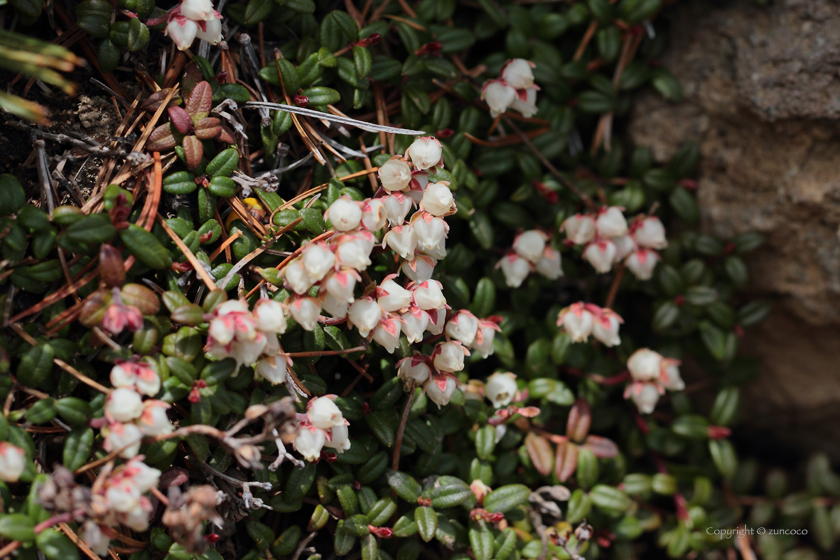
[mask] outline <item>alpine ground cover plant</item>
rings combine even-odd
[[[636,90],[652,87],[668,99],[679,97],[679,84],[656,63],[666,45],[655,27],[660,1],[542,3],[436,0],[331,4],[311,0],[167,3],[85,0],[69,11],[63,3],[14,0],[5,9],[23,25],[47,22],[89,57],[119,113],[120,125],[105,141],[53,132],[4,117],[35,140],[36,183],[0,176],[3,311],[0,440],[0,557],[183,559],[332,558],[553,558],[716,557],[757,546],[764,558],[809,558],[834,548],[840,485],[823,456],[810,462],[807,488],[789,495],[783,472],[769,471],[764,497],[750,496],[760,473],[755,461],[739,461],[730,436],[739,408],[738,386],[753,377],[754,365],[737,354],[739,336],[766,316],[769,306],[745,297],[749,274],[742,256],[763,242],[755,233],[724,240],[698,232],[694,174],[698,147],[683,145],[666,167],[655,165],[649,148],[623,144],[620,131]],[[732,529],[743,522],[812,529],[809,536],[763,535],[754,544],[706,528]],[[89,194],[65,178],[86,164],[97,169]],[[694,401],[701,388],[713,398]]]

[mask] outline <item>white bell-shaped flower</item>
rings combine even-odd
[[[286,282],[293,291],[298,294],[304,294],[308,292],[316,280],[309,275],[304,266],[300,258],[296,258],[290,262],[283,270],[283,276]]]
[[[401,270],[408,278],[414,282],[422,282],[431,279],[436,263],[435,259],[425,255],[415,255],[414,260],[402,262]]]
[[[442,156],[442,148],[439,140],[433,137],[418,137],[410,146],[406,152],[406,154],[411,160],[417,170],[426,170],[435,167],[443,167]]]
[[[635,222],[632,229],[632,234],[637,244],[642,247],[659,250],[666,248],[668,244],[665,229],[661,221],[656,216],[649,216]]]
[[[206,41],[212,45],[217,45],[223,40],[222,29],[222,24],[220,19],[214,18],[204,22],[204,29],[202,29],[200,23],[196,34],[196,38]]]
[[[349,303],[345,300],[341,300],[337,299],[327,292],[322,296],[320,296],[322,310],[326,312],[334,318],[339,319],[345,318],[349,310]]]
[[[111,392],[106,400],[105,408],[105,412],[107,416],[119,422],[129,422],[139,417],[143,411],[143,405],[141,396],[136,391],[126,388],[118,388]]]
[[[316,326],[321,309],[319,300],[311,297],[298,297],[294,299],[289,307],[291,315],[295,320],[305,330],[312,331]]]
[[[388,222],[391,227],[399,226],[403,224],[408,213],[411,209],[412,205],[412,199],[407,196],[401,195],[391,195],[382,199],[386,211]]]
[[[25,451],[21,448],[6,442],[0,442],[0,480],[11,483],[16,482],[25,470],[26,464]]]
[[[589,243],[583,252],[582,257],[589,262],[598,273],[605,273],[611,270],[616,252],[616,246],[610,239],[598,239]]]
[[[479,326],[479,321],[472,313],[466,310],[459,310],[447,323],[445,329],[446,335],[450,338],[460,341],[465,346],[469,347],[475,339]]]
[[[400,316],[402,323],[401,330],[410,344],[418,343],[423,340],[425,331],[429,323],[429,315],[425,312],[416,307],[412,307]]]
[[[432,251],[445,240],[448,228],[446,222],[442,219],[425,212],[418,212],[412,217],[411,226],[413,230],[416,241],[416,249],[423,251]]]
[[[337,247],[336,254],[339,264],[343,267],[351,268],[361,272],[365,270],[371,263],[370,256],[374,243],[374,241],[366,235],[370,232],[358,232],[353,235],[345,235],[336,240]]]
[[[389,353],[393,353],[399,346],[399,342],[401,329],[401,323],[398,319],[382,318],[374,330],[372,337],[378,343]]]
[[[512,105],[517,97],[517,92],[513,87],[501,80],[491,79],[484,83],[482,88],[481,99],[486,102],[490,110],[490,114],[494,118],[503,113]]]
[[[345,195],[340,197],[333,202],[325,213],[324,218],[331,221],[333,228],[337,231],[349,231],[358,228],[361,222],[362,216],[362,209],[358,202]]]
[[[592,332],[594,324],[594,316],[585,303],[579,302],[572,305],[562,310],[559,315],[557,325],[561,327],[570,337],[574,343],[587,341],[589,336]]]
[[[628,360],[627,365],[629,371],[633,379],[637,381],[652,381],[658,379],[661,373],[662,356],[656,352],[646,348],[642,348],[634,352]]]
[[[441,343],[436,346],[432,355],[433,363],[436,369],[442,372],[447,372],[451,373],[461,371],[464,367],[464,359],[465,355],[469,355],[469,351],[458,342],[454,341]]]
[[[498,264],[504,275],[507,286],[511,288],[519,288],[530,273],[532,266],[530,262],[514,253],[510,253],[501,259]]]
[[[412,224],[405,224],[401,226],[396,226],[386,233],[383,240],[388,246],[392,250],[402,258],[408,260],[413,256],[417,244],[417,240],[415,234]]]
[[[284,383],[287,375],[286,362],[284,358],[280,357],[265,357],[256,363],[254,370],[257,375],[273,384],[277,384]]]
[[[458,385],[451,376],[435,375],[426,383],[426,394],[430,400],[438,405],[439,407],[447,405],[450,401]]]
[[[685,383],[681,377],[679,369],[680,361],[675,359],[663,358],[661,364],[660,381],[665,388],[672,391],[679,391],[685,389]]]
[[[523,91],[523,90],[518,91],[516,97],[511,105],[512,109],[518,112],[525,118],[530,118],[537,114],[538,108],[536,104],[538,87],[533,86]]]
[[[178,49],[183,51],[189,49],[195,39],[199,29],[197,23],[191,19],[184,17],[174,17],[168,24],[166,28],[166,33],[175,43]]]
[[[258,329],[264,333],[281,334],[285,333],[287,325],[286,316],[284,308],[279,302],[266,298],[261,298],[254,307],[253,315],[256,320],[256,325]]]
[[[601,208],[598,213],[596,221],[596,228],[597,232],[600,236],[609,238],[621,236],[626,234],[628,230],[627,223],[621,208],[614,206]]]
[[[311,399],[307,405],[307,411],[306,413],[309,423],[318,428],[326,430],[338,425],[343,425],[344,419],[341,411],[330,397],[323,396]]]
[[[580,214],[576,214],[566,219],[563,223],[563,228],[568,239],[573,243],[579,245],[589,243],[595,236],[596,230],[595,221],[590,215]]]
[[[615,263],[621,262],[636,249],[636,245],[630,235],[623,235],[610,239],[616,247],[616,252],[613,261]]]
[[[510,86],[517,90],[530,88],[534,85],[534,77],[532,69],[536,65],[527,59],[517,58],[509,61],[503,66],[501,74],[501,79],[505,81]]]
[[[143,435],[139,428],[133,424],[113,423],[108,426],[108,432],[104,444],[106,451],[111,452],[123,449],[119,455],[122,458],[129,459],[135,457],[139,452]]]
[[[445,306],[440,306],[439,308],[433,309],[425,310],[429,317],[429,322],[426,328],[427,331],[434,336],[442,334],[444,330],[446,319],[447,310]]]
[[[367,297],[358,299],[349,307],[348,314],[348,320],[349,324],[357,329],[362,337],[367,337],[372,330],[376,328],[382,316],[382,310],[378,303],[371,298]]]
[[[631,397],[640,412],[644,414],[648,414],[652,413],[660,397],[660,389],[656,384],[652,383],[637,382],[629,385],[624,398]]]
[[[182,15],[192,20],[199,21],[209,21],[213,19],[215,12],[211,0],[182,0],[179,7]]]
[[[405,289],[394,281],[393,275],[387,277],[376,289],[376,294],[377,300],[381,308],[387,312],[395,312],[410,305],[412,298],[411,292]]]
[[[496,333],[499,329],[498,325],[490,321],[480,321],[479,332],[472,343],[471,348],[475,349],[483,359],[485,359],[494,353],[494,346],[493,345]]]
[[[422,385],[430,378],[431,370],[427,362],[427,358],[423,356],[414,356],[401,360],[398,364],[398,376],[403,382],[406,387],[410,386],[412,383],[416,386]]]
[[[434,280],[429,280],[410,286],[412,290],[415,304],[420,309],[425,311],[442,308],[446,305],[446,299],[442,292],[442,284]]]
[[[156,436],[174,431],[174,427],[171,423],[166,412],[171,407],[167,402],[156,400],[147,400],[144,404],[144,411],[136,423],[145,436]]]
[[[548,236],[544,233],[537,230],[529,230],[520,234],[514,239],[513,248],[517,255],[535,264],[542,258]]]
[[[499,408],[507,406],[513,399],[517,391],[516,376],[509,372],[505,373],[497,372],[490,376],[485,385],[485,395],[491,402],[495,408]]]
[[[412,177],[411,168],[405,160],[399,157],[394,157],[381,166],[378,173],[383,188],[387,191],[403,191],[408,189]]]
[[[563,276],[562,265],[562,259],[559,252],[547,246],[540,259],[535,263],[535,271],[548,279],[553,280]]]
[[[655,251],[641,248],[630,254],[626,261],[627,268],[640,280],[649,280],[652,276],[657,263],[661,259]]]
[[[370,231],[377,231],[386,225],[388,216],[388,212],[382,199],[369,199],[364,202],[362,209],[362,223],[365,228]]]
[[[352,269],[345,269],[335,272],[330,275],[322,282],[321,287],[331,296],[337,300],[351,303],[355,300],[354,295],[355,286],[360,279],[359,275]]]
[[[455,209],[455,203],[453,194],[449,188],[449,184],[445,182],[429,183],[423,194],[422,199],[420,204],[422,209],[434,216],[441,217],[446,215]]]
[[[615,313],[607,309],[603,309],[599,316],[595,318],[592,329],[592,333],[594,337],[608,347],[616,346],[620,344],[619,328],[622,321],[620,317]]]
[[[314,243],[306,246],[301,255],[300,259],[304,269],[312,279],[316,282],[320,281],[333,267],[335,263],[335,256],[331,250],[325,245],[321,243]]]
[[[331,448],[336,449],[338,453],[351,449],[351,442],[349,439],[349,429],[346,420],[344,424],[332,427],[329,432],[329,436],[324,446]]]
[[[434,248],[428,249],[430,248],[423,249],[423,253],[427,256],[433,259],[438,261],[443,260],[446,256],[446,240],[445,235],[438,243]],[[448,226],[446,226],[444,221],[445,228],[448,232]]]
[[[293,443],[294,449],[303,456],[306,461],[315,462],[320,458],[320,454],[326,442],[326,435],[324,431],[313,426],[301,426]]]

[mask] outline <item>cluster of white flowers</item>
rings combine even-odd
[[[644,348],[633,353],[628,360],[627,366],[633,381],[627,386],[624,394],[624,398],[632,398],[641,413],[652,413],[661,395],[665,393],[665,390],[676,391],[683,390],[685,385],[680,375],[679,369],[680,361],[663,357],[657,352]]]
[[[481,98],[488,104],[492,116],[495,117],[503,113],[510,108],[517,111],[528,119],[537,113],[536,98],[539,87],[535,85],[532,68],[536,66],[533,62],[520,58],[507,61],[503,67],[499,78],[486,80],[482,87]]]
[[[576,245],[585,245],[583,256],[599,273],[605,273],[610,271],[614,263],[624,262],[634,275],[641,280],[647,280],[651,278],[655,267],[660,258],[656,250],[667,248],[664,226],[657,217],[643,215],[637,216],[629,227],[620,207],[601,207],[595,215],[587,214],[578,214],[565,219],[563,226],[569,243]]]
[[[469,350],[456,340],[451,340],[446,342],[438,343],[430,356],[418,354],[402,360],[397,363],[398,375],[408,389],[413,386],[423,386],[427,396],[440,407],[449,403],[458,385],[458,381],[453,374],[464,369],[464,357],[470,355]]]
[[[448,340],[454,339],[458,341],[464,346],[476,350],[482,358],[486,358],[494,353],[494,345],[495,333],[501,330],[498,324],[498,317],[479,319],[468,310],[460,310],[450,317],[445,326],[445,335]]]
[[[570,337],[573,342],[586,342],[591,334],[606,346],[611,347],[620,344],[619,327],[623,323],[623,319],[613,311],[593,304],[577,302],[561,310],[558,317],[557,326],[562,328]]]
[[[105,436],[104,447],[109,452],[121,450],[119,456],[126,459],[133,459],[139,452],[142,437],[147,436],[155,436],[171,432],[174,428],[167,416],[166,410],[171,406],[163,401],[144,397],[154,397],[160,391],[161,381],[156,372],[144,362],[118,362],[112,369],[110,377],[114,390],[108,395],[105,405],[105,424],[102,429]]]
[[[293,443],[295,450],[301,454],[306,461],[313,462],[320,460],[322,450],[325,446],[334,449],[336,453],[340,453],[351,448],[348,431],[349,423],[343,416],[341,411],[334,402],[336,395],[327,395],[320,397],[314,397],[307,404],[307,413],[299,414],[296,421],[297,429],[297,434]]]
[[[222,41],[221,14],[214,10],[211,0],[181,0],[180,4],[172,9],[164,16],[164,20],[168,22],[165,33],[170,36],[180,50],[188,49],[196,38],[204,40],[211,44],[215,45]]]
[[[512,288],[517,288],[521,285],[531,272],[536,272],[552,280],[556,279],[563,275],[561,264],[561,256],[559,252],[551,248],[548,244],[549,236],[540,230],[529,230],[519,234],[514,240],[512,250],[497,263],[497,267],[501,268],[507,285]]]
[[[147,531],[149,524],[149,516],[153,510],[151,502],[144,494],[158,486],[161,472],[157,469],[146,466],[139,456],[116,468],[101,484],[98,480],[91,498],[91,511],[93,519],[88,520],[83,524],[82,537],[86,544],[96,553],[101,556],[107,555],[110,538],[116,534],[110,528],[122,524],[137,532]]]
[[[26,466],[26,458],[25,451],[21,448],[4,441],[0,441],[0,480],[7,482],[16,482],[24,471]]]
[[[249,366],[256,363],[255,372],[260,376],[276,384],[284,382],[287,374],[287,360],[279,355],[281,351],[278,336],[286,331],[287,325],[286,317],[287,309],[283,304],[266,298],[261,298],[255,305],[253,311],[249,310],[247,302],[240,300],[231,300],[218,305],[208,317],[209,326],[206,352],[217,359],[234,358],[239,366]]]

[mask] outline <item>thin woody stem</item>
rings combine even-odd
[[[405,429],[413,400],[415,392],[415,387],[412,381],[409,392],[408,400],[405,406],[396,436],[393,454],[392,465],[392,469],[396,471],[399,467],[400,454],[404,431]]]
[[[604,306],[607,309],[611,309],[614,302],[616,298],[620,284],[627,266],[623,262],[619,268],[614,278]]]

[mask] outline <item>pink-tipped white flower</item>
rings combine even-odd
[[[341,411],[336,405],[333,400],[327,396],[312,398],[307,405],[307,411],[306,413],[309,423],[316,427],[324,430],[328,430],[334,426],[343,425],[344,419]]]
[[[662,389],[658,384],[642,382],[635,382],[628,385],[624,393],[625,398],[631,398],[641,413],[646,414],[652,413],[660,397]]]
[[[396,226],[386,233],[383,239],[385,244],[402,258],[407,260],[412,257],[416,249],[417,241],[412,224],[405,224],[401,226]]]
[[[195,21],[211,21],[214,17],[215,12],[211,0],[182,0],[180,4],[180,12],[185,17]]]
[[[105,408],[105,412],[108,417],[120,422],[129,422],[134,420],[142,415],[143,409],[142,397],[134,390],[126,388],[118,388],[111,392],[106,401]]]
[[[154,396],[160,391],[161,381],[158,375],[153,369],[142,363],[126,362],[121,362],[113,367],[110,376],[112,385],[116,388],[133,388],[140,393],[150,397]]]
[[[533,86],[531,87],[517,92],[517,96],[511,105],[512,109],[518,112],[525,118],[531,118],[538,112],[538,108],[536,104],[538,87]]]
[[[627,223],[621,208],[615,206],[611,207],[603,207],[599,210],[596,222],[596,229],[598,234],[603,237],[618,237],[626,234],[628,230]]]
[[[327,441],[325,442],[325,446],[331,448],[336,449],[338,454],[351,448],[351,442],[349,439],[349,434],[348,423],[346,419],[344,424],[332,427],[328,433]]]
[[[596,229],[595,221],[591,216],[582,214],[576,214],[566,219],[563,223],[563,228],[569,241],[577,245],[585,244],[589,242],[595,237]]]
[[[656,352],[646,348],[642,348],[634,352],[628,360],[627,365],[629,372],[634,380],[643,382],[652,381],[659,379],[661,375],[662,356]]]
[[[422,282],[431,279],[436,263],[435,259],[426,255],[415,255],[414,259],[410,261],[405,261],[401,266],[401,271],[411,280],[415,282]]]
[[[19,478],[25,470],[26,462],[25,451],[21,448],[6,442],[0,442],[0,480],[7,482],[17,482]]]
[[[548,237],[545,233],[537,230],[529,230],[520,234],[514,239],[513,248],[517,255],[535,264],[542,258]]]
[[[334,318],[341,319],[346,317],[349,309],[349,303],[345,300],[338,300],[330,294],[325,292],[324,294],[319,294],[319,298],[321,302],[322,309]]]
[[[387,312],[395,312],[410,305],[412,296],[411,292],[405,289],[396,282],[394,280],[395,275],[389,275],[376,289],[376,293],[377,301],[382,309]]]
[[[316,326],[321,309],[320,303],[318,299],[310,297],[299,297],[294,299],[289,308],[292,316],[301,326],[305,330],[312,331]]]
[[[269,356],[258,361],[254,369],[256,374],[260,377],[267,380],[273,384],[279,384],[285,382],[287,371],[286,367],[287,363],[282,357],[273,357]]]
[[[636,250],[636,245],[630,235],[623,235],[610,239],[616,247],[616,252],[614,258],[615,263],[621,262],[626,259],[626,257]]]
[[[368,199],[363,203],[362,210],[362,224],[368,231],[377,231],[386,225],[388,216],[388,212],[382,199]]]
[[[498,264],[504,275],[507,286],[511,288],[519,288],[530,273],[532,266],[530,262],[514,253],[510,253],[501,259]]]
[[[457,387],[457,383],[451,376],[445,375],[435,375],[426,383],[426,396],[440,407],[449,403]]]
[[[270,299],[262,298],[254,305],[253,315],[256,321],[256,328],[266,334],[281,334],[285,333],[287,326],[285,311],[283,307],[280,303]]]
[[[371,263],[370,256],[372,250],[376,239],[368,232],[357,232],[352,235],[344,235],[337,239],[336,255],[341,266],[354,269],[360,272],[365,270]]]
[[[627,268],[640,280],[648,280],[652,277],[655,266],[660,259],[659,255],[654,251],[641,248],[631,254],[626,261]]]
[[[517,97],[516,89],[507,84],[504,80],[492,79],[485,81],[482,87],[481,99],[485,101],[489,107],[491,116],[494,118],[503,113],[512,106]]]
[[[440,245],[445,242],[448,226],[445,221],[426,212],[418,212],[412,217],[411,224],[416,242],[416,249],[425,252],[434,251]]]
[[[382,200],[385,207],[389,224],[391,227],[403,225],[405,219],[412,206],[412,199],[400,193],[397,193],[383,198]]]
[[[446,241],[445,236],[432,248],[425,248],[421,251],[427,256],[438,261],[443,260],[446,256]],[[446,225],[446,229],[448,232],[448,225]]]
[[[302,266],[309,276],[317,282],[323,279],[326,274],[333,269],[335,262],[335,257],[332,251],[323,243],[311,243],[306,246],[302,253],[300,258]]]
[[[383,187],[387,191],[391,192],[396,191],[403,191],[408,189],[412,176],[411,168],[405,160],[399,157],[393,157],[380,167],[378,174]]]
[[[121,478],[108,487],[105,493],[106,500],[111,509],[120,513],[127,513],[139,506],[142,495],[138,486],[129,478]]]
[[[147,492],[153,488],[156,488],[159,484],[161,474],[160,470],[150,467],[144,463],[138,458],[134,458],[127,463],[123,471],[123,475],[130,478],[142,493]]]
[[[677,391],[685,389],[685,384],[681,377],[679,369],[680,361],[675,359],[663,358],[661,362],[660,381],[664,388],[673,391]]]
[[[643,247],[653,249],[660,250],[666,248],[668,244],[664,226],[658,217],[650,216],[635,221],[631,228],[631,232],[637,244]]]
[[[450,342],[440,343],[435,346],[432,356],[433,363],[436,369],[442,372],[454,373],[460,371],[464,368],[464,359],[465,355],[469,355],[469,351],[457,341],[448,341]]]
[[[447,337],[460,341],[465,346],[470,347],[475,339],[479,327],[479,321],[473,314],[466,310],[459,310],[447,323],[445,329]]]
[[[421,170],[426,170],[435,167],[443,167],[442,154],[442,148],[439,140],[433,137],[418,137],[411,145],[405,153],[411,160],[416,169]]]
[[[135,457],[139,452],[143,435],[139,428],[133,424],[113,423],[108,426],[104,446],[106,451],[111,452],[123,449],[119,455],[122,458],[129,459]]]
[[[393,353],[399,346],[399,342],[401,329],[401,323],[398,319],[382,318],[374,330],[372,337],[378,343],[389,353]]]
[[[594,318],[592,333],[594,337],[608,347],[616,346],[620,344],[619,330],[620,324],[624,321],[616,313],[608,309],[602,309],[600,313]]]
[[[212,45],[217,45],[223,40],[221,19],[215,18],[204,22],[204,27],[202,30],[202,23],[197,24],[199,27],[196,34],[196,38],[206,41]]]
[[[199,30],[198,24],[194,21],[186,17],[174,17],[168,24],[166,28],[166,33],[175,43],[179,50],[188,50],[194,41]]]
[[[549,279],[554,280],[564,275],[561,266],[562,260],[559,252],[547,246],[540,259],[535,263],[535,271]]]
[[[348,313],[348,323],[358,329],[359,332],[362,337],[367,337],[373,329],[377,327],[382,316],[382,309],[376,301],[369,297],[357,299],[349,308]]]
[[[411,308],[400,316],[402,322],[401,331],[406,337],[410,344],[421,342],[424,337],[424,333],[429,323],[429,314],[416,307],[412,306]]]
[[[557,326],[562,327],[564,331],[568,334],[573,342],[586,342],[593,329],[595,319],[588,305],[583,302],[579,302],[571,305],[560,312],[558,317]]]
[[[168,403],[158,400],[148,400],[144,402],[144,409],[142,414],[137,421],[137,425],[145,436],[155,436],[172,432],[174,428],[165,412],[171,407]]]
[[[500,331],[500,328],[496,322],[488,320],[483,320],[479,322],[479,329],[473,342],[471,348],[475,349],[484,360],[494,353],[494,341],[496,332]]]
[[[356,284],[360,279],[360,275],[352,269],[343,269],[332,274],[321,284],[322,288],[331,296],[337,300],[351,303],[355,300],[354,295],[354,291]]]
[[[283,275],[288,286],[297,294],[304,294],[308,292],[316,280],[309,275],[305,268],[301,259],[297,258],[289,263],[283,270]]]
[[[435,336],[443,333],[446,320],[447,309],[444,304],[438,308],[425,310],[429,317],[429,322],[426,328],[429,333]]]
[[[416,355],[404,359],[398,362],[398,376],[403,382],[406,389],[413,384],[417,386],[421,385],[427,381],[431,374],[431,369],[428,364],[428,360],[426,356]]]
[[[516,90],[527,89],[534,85],[534,78],[532,69],[536,66],[533,62],[520,58],[509,60],[503,67],[501,73],[501,79]]]
[[[326,443],[326,434],[323,430],[311,425],[299,426],[296,437],[293,443],[294,449],[303,456],[306,461],[313,462],[317,461],[320,457],[320,453]]]
[[[353,230],[359,227],[362,217],[362,209],[358,202],[353,200],[348,196],[344,195],[335,200],[330,206],[325,213],[324,218],[330,220],[335,230],[344,232]]]
[[[455,204],[454,197],[447,182],[440,182],[436,183],[430,183],[424,191],[420,205],[422,209],[434,216],[441,217],[451,213],[455,210]]]
[[[100,557],[107,556],[110,544],[110,540],[105,534],[100,526],[92,520],[88,520],[84,523],[81,535],[82,539],[92,551]]]
[[[484,389],[485,395],[491,402],[495,408],[499,408],[507,406],[514,398],[517,392],[516,376],[511,372],[503,373],[497,372],[490,376],[487,381]]]
[[[605,273],[611,270],[616,252],[616,246],[610,239],[597,239],[588,244],[583,253],[582,257],[589,262],[598,273]]]
[[[434,280],[429,280],[410,286],[413,293],[414,301],[416,306],[422,310],[427,311],[444,307],[446,304],[446,299],[442,292],[442,284]]]
[[[230,357],[234,358],[239,366],[244,365],[249,366],[256,362],[259,357],[267,346],[268,342],[268,336],[258,331],[252,340],[238,340],[233,343],[231,347]],[[307,330],[305,325],[301,325]],[[276,336],[271,333],[270,336]]]

